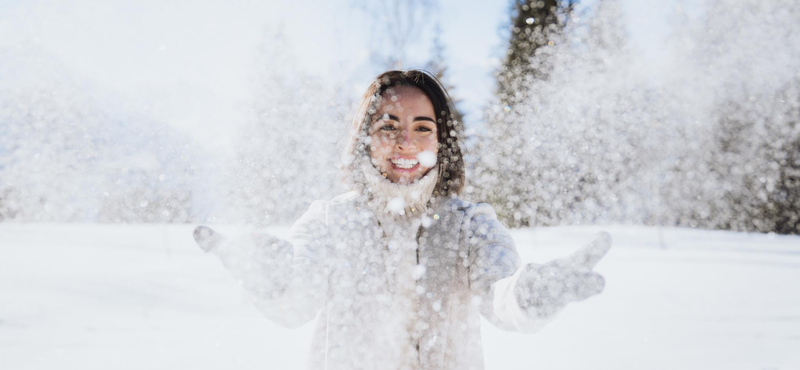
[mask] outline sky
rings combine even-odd
[[[290,50],[301,69],[328,79],[338,79],[350,85],[345,91],[355,98],[361,95],[373,76],[368,74],[370,31],[364,21],[365,13],[357,7],[359,0],[311,1],[219,1],[205,0],[189,2],[156,0],[122,1],[77,0],[68,2],[40,0],[0,0],[0,48],[34,49],[53,56],[75,73],[77,79],[87,81],[96,88],[126,101],[127,105],[186,132],[209,148],[226,149],[238,124],[247,120],[248,80],[254,72],[255,49],[266,30],[282,29],[291,43],[299,46]],[[500,29],[508,20],[509,1],[442,0],[432,15],[439,20],[454,94],[462,100],[468,126],[480,119],[480,110],[491,96],[494,85],[492,73],[501,60],[506,32]],[[644,52],[656,55],[668,29],[664,15],[669,12],[672,1],[656,3],[624,0],[623,5],[632,43]],[[417,62],[404,67],[422,67]],[[585,1],[583,5],[591,5],[595,1]]]

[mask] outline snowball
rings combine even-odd
[[[418,264],[414,269],[412,273],[412,276],[414,280],[418,280],[425,274],[426,270],[426,266],[423,264]]]
[[[424,216],[421,221],[421,225],[425,228],[426,228],[430,227],[433,221],[430,217]]]
[[[425,167],[433,167],[436,163],[437,161],[436,154],[430,151],[423,151],[417,155],[417,158],[420,164]]]
[[[387,204],[387,209],[392,212],[395,213],[400,214],[404,214],[405,204],[405,202],[402,197],[397,197],[389,200]]]

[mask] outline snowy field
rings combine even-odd
[[[301,369],[310,339],[311,324],[295,330],[284,329],[266,320],[249,304],[243,292],[214,256],[202,254],[191,238],[192,226],[148,225],[133,226],[0,224],[0,369]],[[608,279],[604,294],[567,307],[557,320],[536,334],[525,335],[500,331],[483,322],[484,345],[487,369],[800,369],[800,237],[792,237],[683,229],[616,226],[606,228],[614,239],[614,247],[596,269]],[[597,227],[568,227],[513,230],[513,234],[525,261],[543,261],[565,255],[588,240]],[[287,229],[273,229],[274,234],[283,235]],[[221,231],[236,232],[235,228],[220,227]]]

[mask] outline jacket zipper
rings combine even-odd
[[[420,227],[417,231],[416,240],[417,244],[416,253],[416,260],[418,266],[420,262],[420,255],[419,251],[420,249],[420,245],[419,240],[422,228],[421,225]],[[418,359],[421,363],[421,357],[419,339],[417,339],[416,342],[416,348]]]
[[[417,244],[416,253],[416,260],[418,266],[420,262],[420,260],[419,252],[420,246],[419,240],[422,228],[420,227],[417,232],[416,239]]]

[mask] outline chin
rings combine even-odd
[[[427,170],[423,172],[418,172],[414,174],[405,174],[397,176],[397,180],[392,182],[394,182],[402,184],[410,184],[419,180],[428,172]]]

